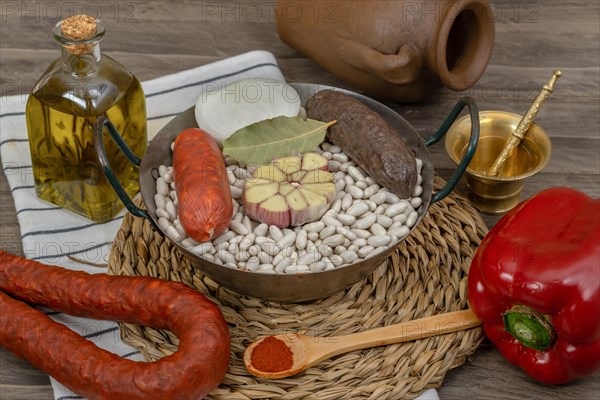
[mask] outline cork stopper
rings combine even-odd
[[[96,32],[96,18],[86,15],[75,15],[65,19],[61,25],[62,34],[66,37],[73,40],[83,40],[91,38]]]

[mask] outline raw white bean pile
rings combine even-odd
[[[330,208],[320,220],[290,229],[283,229],[254,221],[245,215],[241,201],[244,180],[251,174],[229,157],[225,160],[234,206],[234,210],[229,229],[213,241],[201,244],[188,237],[179,221],[177,211],[178,200],[176,194],[172,167],[160,165],[158,172],[155,200],[159,225],[167,235],[193,253],[208,260],[228,267],[268,274],[284,273],[288,274],[325,271],[371,258],[392,246],[409,234],[418,217],[417,210],[421,207],[422,181],[421,173],[422,161],[417,159],[419,177],[411,199],[403,199],[379,185],[343,153],[340,148],[325,141],[317,151],[329,160],[329,171],[335,174],[336,198]]]

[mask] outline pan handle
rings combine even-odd
[[[432,196],[431,204],[440,201],[450,194],[466,170],[474,155],[478,145],[480,130],[480,124],[478,108],[475,101],[472,97],[465,96],[460,99],[453,108],[450,113],[436,133],[424,139],[426,146],[429,146],[438,142],[442,139],[466,105],[469,109],[471,121],[471,130],[468,148],[456,169],[443,188]]]
[[[131,150],[121,136],[110,120],[103,116],[97,118],[94,128],[94,144],[98,159],[99,164],[104,174],[112,187],[125,206],[133,215],[147,219],[155,231],[160,231],[157,225],[146,211],[136,206],[122,186],[115,175],[109,163],[104,146],[103,139],[103,128],[106,127],[112,138],[129,161],[136,166],[139,167],[141,163],[141,159],[136,156]]]

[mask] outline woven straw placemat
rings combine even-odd
[[[168,239],[153,231],[146,220],[127,214],[115,239],[109,262],[109,273],[121,275],[146,275],[185,283],[209,297],[219,306],[230,326],[232,352],[229,370],[222,385],[210,394],[214,399],[391,399],[414,398],[426,389],[440,386],[447,371],[464,363],[467,356],[473,353],[484,336],[480,328],[399,344],[348,353],[326,361],[294,377],[272,381],[253,378],[244,368],[242,358],[245,346],[260,336],[289,331],[300,331],[319,336],[342,335],[449,311],[455,311],[467,308],[467,274],[474,251],[487,231],[479,213],[462,197],[454,193],[442,201],[433,205],[426,216],[390,257],[368,277],[348,289],[321,301],[301,304],[280,304],[239,295],[220,286],[193,267]],[[155,360],[176,350],[178,341],[171,332],[121,323],[121,338],[141,351],[147,360]],[[437,177],[435,186],[439,189],[443,181]]]

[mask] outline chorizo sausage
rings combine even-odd
[[[218,144],[211,135],[198,128],[190,128],[181,132],[176,138],[173,153],[173,164],[180,222],[188,235],[197,242],[204,242],[214,239],[223,233],[229,225],[233,212],[233,206],[227,173],[222,154]]]
[[[216,305],[199,293],[183,284],[145,277],[110,276],[105,274],[91,274],[48,266],[0,251],[0,344],[44,371],[75,392],[92,399],[197,399],[206,395],[222,381],[229,364],[230,346],[228,326]],[[99,348],[91,342],[24,303],[24,301],[77,316],[118,321],[169,330],[179,337],[178,351],[153,363],[129,361]]]
[[[415,156],[393,127],[389,124],[385,118],[365,105],[356,98],[337,91],[329,90],[322,90],[311,97],[306,104],[306,110],[309,118],[324,121],[338,120],[336,124],[330,127],[327,134],[328,139],[340,148],[375,180],[402,198],[410,198],[416,185],[418,175]]]

